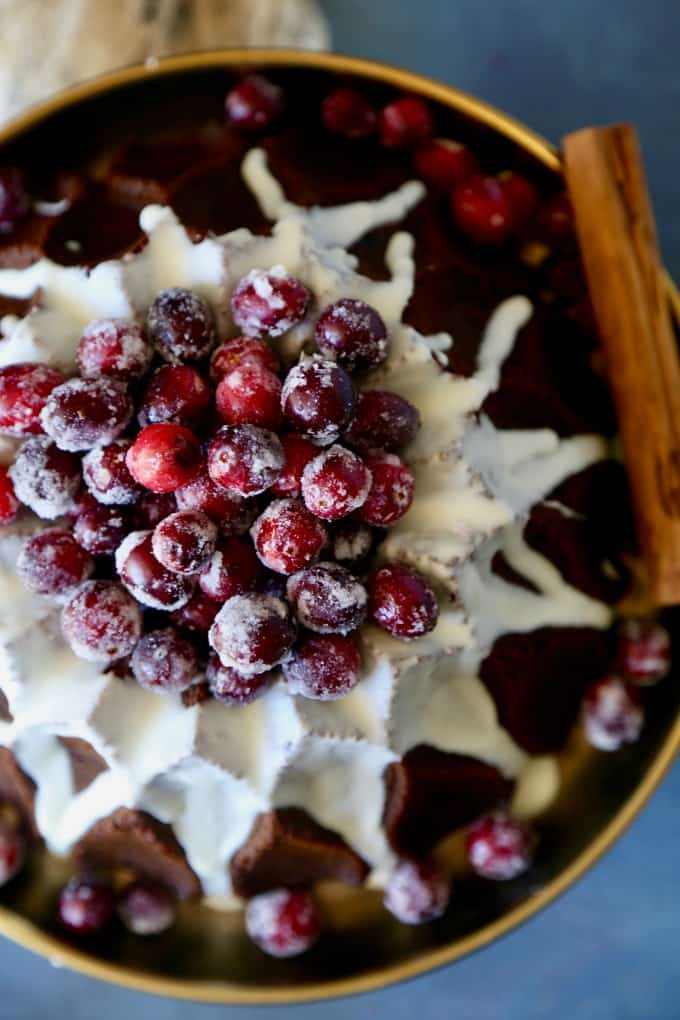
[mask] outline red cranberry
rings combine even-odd
[[[192,574],[202,569],[209,561],[214,552],[218,533],[217,527],[211,519],[201,511],[189,510],[180,510],[170,515],[158,524],[153,532],[152,547],[156,559],[167,569],[180,574]]]
[[[361,300],[346,298],[338,301],[324,309],[315,327],[315,339],[321,353],[343,365],[350,372],[375,367],[386,359],[389,353],[390,343],[384,320],[375,309]]]
[[[242,278],[233,292],[231,303],[233,321],[249,336],[260,336],[264,333],[277,338],[303,320],[311,300],[310,292],[301,281],[289,275],[283,266],[275,266],[268,270],[255,268]]]
[[[381,454],[369,458],[367,463],[372,479],[370,490],[367,497],[360,510],[361,519],[370,525],[386,527],[395,523],[406,514],[412,503],[415,490],[415,480],[412,472],[395,454]]]
[[[419,574],[402,564],[390,563],[374,571],[368,580],[369,615],[373,622],[396,637],[406,639],[419,637],[433,630],[437,622],[439,610],[434,593]]]
[[[210,598],[221,602],[235,595],[254,590],[257,586],[262,574],[262,568],[252,544],[250,540],[244,537],[228,537],[221,540],[209,561],[199,575],[198,582],[204,594]]]
[[[209,445],[208,455],[208,473],[215,483],[232,492],[245,496],[255,495],[268,489],[281,472],[284,462],[283,446],[274,432],[251,425],[221,427]]]
[[[20,505],[15,493],[12,481],[5,466],[0,465],[0,525],[11,523],[16,517],[18,513]]]
[[[209,632],[209,641],[224,666],[230,667],[247,676],[264,673],[282,662],[289,652],[295,637],[295,627],[289,616],[287,606],[283,601],[272,596],[258,593],[248,593],[234,596],[225,602],[218,614]]]
[[[373,544],[374,534],[368,526],[355,519],[345,519],[335,526],[332,537],[332,546],[334,558],[339,561],[353,563],[363,560],[369,553]]]
[[[480,819],[468,828],[466,834],[466,848],[469,862],[475,872],[483,878],[498,880],[511,880],[526,871],[530,864],[535,844],[534,834],[525,824],[501,811],[497,811]]]
[[[367,609],[367,592],[363,585],[343,566],[329,561],[311,566],[291,576],[287,583],[287,598],[299,622],[308,629],[323,634],[335,633],[346,634],[358,628],[364,621]]]
[[[134,479],[141,485],[157,493],[171,492],[187,483],[199,473],[201,466],[201,450],[198,442],[191,432],[182,426],[167,422],[148,426],[139,433],[127,454],[126,459],[127,466]]]
[[[216,392],[216,404],[218,412],[223,420],[229,425],[250,424],[274,430],[279,427],[281,419],[281,383],[274,373],[255,364],[251,363],[232,370],[223,376],[218,385]]]
[[[79,342],[77,358],[81,375],[86,378],[110,377],[125,382],[140,378],[149,368],[153,354],[140,326],[134,321],[122,319],[101,319],[90,322],[85,329]]]
[[[4,820],[0,820],[0,886],[3,886],[19,873],[25,861],[26,847],[25,839],[17,827]]]
[[[176,511],[178,503],[174,493],[155,493],[145,490],[135,507],[135,516],[138,522],[138,527],[145,528],[153,528],[168,515]]]
[[[479,174],[472,177],[458,185],[453,191],[451,197],[451,210],[457,226],[466,235],[479,244],[497,244],[506,241],[511,235],[514,225],[512,205],[501,184],[496,178]]]
[[[291,574],[303,568],[317,559],[326,541],[326,527],[300,502],[293,499],[273,500],[257,519],[250,531],[260,560],[270,569],[279,573]]]
[[[283,663],[283,670],[290,693],[318,701],[332,701],[342,698],[357,685],[361,678],[361,658],[357,644],[352,637],[334,634],[326,635],[309,634],[304,636],[293,650],[291,657]]]
[[[236,705],[249,704],[264,694],[269,688],[273,681],[273,675],[270,671],[248,677],[229,667],[224,666],[213,651],[210,656],[206,673],[210,691],[215,699],[225,704]]]
[[[131,419],[133,410],[132,401],[120,384],[103,377],[99,379],[72,378],[56,387],[49,395],[40,416],[43,429],[63,450],[82,451],[90,449],[96,445],[110,443],[120,435]]]
[[[198,587],[187,603],[171,614],[171,619],[176,625],[198,634],[207,634],[220,608],[220,604],[212,599],[208,598]]]
[[[168,362],[198,361],[207,356],[215,343],[215,333],[213,316],[209,306],[205,300],[191,291],[179,288],[172,288],[160,292],[149,309],[147,320],[147,327],[149,338],[160,355]]]
[[[239,534],[248,529],[257,511],[255,501],[247,500],[236,493],[230,492],[212,480],[206,467],[202,467],[194,479],[179,488],[176,493],[176,501],[180,509],[189,509],[202,511],[218,524],[222,532],[228,534]]]
[[[337,87],[328,94],[321,105],[321,118],[324,125],[329,131],[351,140],[359,140],[370,136],[376,131],[377,123],[377,114],[373,106],[363,94],[351,88],[345,87]]]
[[[143,396],[138,416],[139,423],[144,427],[151,424],[169,422],[190,426],[201,421],[211,402],[211,391],[203,376],[193,367],[186,365],[163,365],[155,372],[149,381]]]
[[[404,859],[398,862],[391,874],[385,889],[384,904],[387,910],[402,924],[416,925],[429,922],[443,915],[450,898],[450,883],[447,877],[433,860],[423,860],[417,861]]]
[[[297,956],[309,949],[318,939],[320,932],[320,921],[316,907],[310,894],[302,890],[293,891],[284,889],[277,889],[256,896],[247,903],[245,917],[246,930],[249,936],[262,951],[273,957],[286,958]]]
[[[539,197],[536,187],[524,176],[511,171],[506,171],[499,174],[497,178],[505,195],[511,206],[514,224],[523,224],[533,216],[538,205]]]
[[[136,881],[127,886],[123,891],[118,902],[118,913],[125,926],[135,934],[143,936],[160,934],[171,926],[175,917],[175,908],[173,899],[169,891],[162,885],[146,881]]]
[[[115,909],[115,899],[112,887],[97,878],[84,876],[75,876],[63,888],[59,896],[58,907],[58,915],[60,923],[72,932],[81,935],[90,935],[98,933],[111,922]]]
[[[346,516],[363,505],[371,488],[371,473],[358,455],[337,444],[325,449],[306,465],[303,472],[301,486],[302,497],[308,509],[316,516],[326,520],[336,520]]]
[[[364,452],[393,451],[401,448],[413,441],[420,427],[420,416],[418,410],[408,401],[394,392],[388,391],[370,390],[359,394],[354,418],[346,435],[346,440]]]
[[[46,365],[29,363],[8,365],[0,368],[0,433],[13,436],[37,435],[43,432],[40,415],[46,401],[53,389],[65,381],[62,373]]]
[[[288,433],[279,437],[284,451],[285,461],[283,469],[281,473],[271,486],[271,492],[275,495],[281,497],[296,497],[300,495],[302,474],[306,464],[318,454],[318,447],[309,440],[294,433]]]
[[[90,577],[94,569],[93,559],[78,543],[69,531],[56,528],[50,528],[36,534],[25,541],[18,556],[16,567],[18,576],[27,589],[38,594],[68,597],[77,586]]]
[[[226,114],[230,123],[239,128],[248,132],[258,132],[266,130],[282,113],[284,106],[284,94],[282,89],[260,74],[253,73],[242,78],[227,95],[225,101]]]
[[[479,171],[479,164],[476,157],[468,147],[456,141],[448,139],[434,139],[415,151],[413,159],[414,168],[420,177],[432,187],[446,192]]]
[[[60,449],[47,437],[37,436],[27,440],[22,446],[8,472],[18,499],[41,518],[54,519],[73,510],[75,506],[75,499],[82,482],[79,457]]]
[[[133,598],[117,582],[102,580],[92,580],[84,583],[72,597],[62,612],[62,631],[67,641],[76,655],[86,660],[108,664],[131,653],[141,634],[141,610]]]
[[[274,350],[264,341],[254,336],[237,336],[221,344],[213,353],[210,364],[210,375],[212,380],[217,383],[232,370],[248,364],[253,364],[276,374],[281,370],[279,360]]]
[[[130,512],[120,507],[103,505],[92,499],[88,499],[79,511],[73,527],[74,536],[79,544],[91,554],[97,556],[112,556],[130,529]]]
[[[642,686],[654,684],[669,673],[671,665],[671,645],[669,633],[662,625],[652,620],[628,618],[622,621],[617,631],[617,667],[626,678],[637,685]]]
[[[23,173],[17,167],[3,166],[0,170],[0,234],[7,233],[13,230],[30,209],[30,201],[27,191]]]
[[[84,456],[82,462],[83,478],[90,493],[101,503],[108,505],[128,505],[137,502],[142,491],[130,473],[126,463],[126,456],[132,441],[125,439],[119,439],[107,445],[95,447]]]
[[[390,103],[383,108],[379,116],[380,142],[387,148],[394,149],[413,148],[428,140],[433,133],[434,125],[432,114],[427,103],[418,97],[404,96]]]
[[[539,210],[538,221],[547,239],[554,242],[560,242],[570,239],[574,232],[574,214],[571,202],[567,194],[562,192],[545,201]]]
[[[194,579],[168,570],[157,560],[153,552],[152,531],[138,531],[128,534],[115,553],[116,568],[122,582],[134,597],[143,605],[155,609],[171,611],[179,608],[189,600],[194,588]]]
[[[603,751],[614,751],[619,749],[625,744],[636,742],[642,729],[644,718],[641,706],[619,677],[611,674],[604,677],[591,686],[584,699],[582,710],[582,721],[586,737],[589,743],[596,748]]]
[[[343,368],[331,361],[316,358],[302,361],[289,371],[282,389],[282,410],[293,431],[301,432],[319,445],[328,445],[336,441],[352,419],[355,407],[355,394],[351,379]]]
[[[172,627],[168,627],[146,633],[137,644],[132,654],[131,661],[132,673],[139,684],[148,690],[160,693],[180,693],[192,684],[196,678],[198,663],[196,650],[191,642]]]

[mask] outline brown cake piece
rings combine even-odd
[[[49,235],[57,219],[51,217],[29,214],[16,227],[13,231],[4,236],[0,235],[0,269],[5,268],[23,269],[33,264],[43,256]]]
[[[80,738],[66,737],[59,737],[59,742],[67,751],[70,757],[74,790],[77,794],[91,784],[94,779],[108,768],[106,762],[88,741]]]
[[[0,746],[0,801],[7,801],[16,807],[26,828],[33,837],[39,840],[40,836],[36,823],[35,814],[35,784],[25,772],[20,768],[15,755],[10,749]]]

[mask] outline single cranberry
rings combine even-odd
[[[209,561],[199,575],[198,582],[204,594],[210,598],[221,602],[235,595],[255,590],[262,575],[262,568],[251,541],[245,537],[226,537],[221,540]]]
[[[132,441],[125,439],[118,439],[107,445],[98,446],[91,450],[83,457],[82,464],[83,477],[90,494],[101,503],[108,505],[129,505],[137,502],[141,494],[141,489],[132,476],[126,464],[126,457]]]
[[[131,523],[129,511],[125,508],[103,505],[90,497],[80,508],[73,527],[73,534],[78,543],[91,554],[97,556],[106,556],[113,555],[125,536],[130,531]]]
[[[414,153],[413,162],[417,174],[430,186],[442,191],[448,191],[478,172],[480,164],[473,152],[466,146],[454,140],[439,138],[426,143]]]
[[[280,363],[278,357],[274,351],[265,341],[253,336],[237,336],[221,344],[213,353],[210,364],[210,377],[216,383],[233,369],[241,367],[247,364],[253,364],[276,374],[280,371]]]
[[[115,553],[116,568],[122,582],[139,603],[147,607],[161,610],[172,611],[179,608],[188,601],[194,589],[195,582],[193,578],[166,569],[153,554],[152,531],[138,531],[128,534]]]
[[[317,559],[326,541],[327,533],[324,524],[307,509],[300,501],[292,499],[273,500],[251,527],[251,533],[259,559],[270,569],[279,573],[292,574],[308,565]]]
[[[522,874],[530,865],[535,845],[535,837],[533,831],[525,824],[502,811],[497,811],[479,819],[466,830],[466,849],[469,862],[475,872],[483,878],[498,880],[510,880]]]
[[[148,426],[139,433],[126,455],[126,464],[134,479],[141,485],[157,493],[171,492],[187,483],[199,473],[201,466],[201,452],[199,443],[194,436],[187,428],[168,422]]]
[[[270,687],[274,678],[274,673],[266,672],[251,676],[244,675],[232,668],[224,666],[216,654],[212,652],[209,659],[206,674],[210,690],[215,699],[225,704],[236,705],[244,705],[252,702],[263,695]]]
[[[301,281],[289,275],[283,266],[277,265],[268,270],[254,268],[240,280],[233,293],[231,301],[232,316],[235,323],[247,336],[260,336],[264,333],[277,338],[302,321],[307,312],[311,299],[311,293]]]
[[[285,602],[272,596],[258,593],[247,593],[234,596],[225,602],[217,615],[209,633],[209,641],[224,666],[230,667],[247,676],[257,675],[268,671],[283,661],[288,654],[295,638],[295,627],[290,617]]]
[[[394,451],[403,447],[413,441],[420,427],[420,416],[417,408],[404,398],[391,391],[369,390],[359,394],[354,418],[345,436],[347,442],[364,452]]]
[[[13,484],[7,469],[4,465],[0,465],[0,525],[11,523],[16,517],[20,507],[20,503],[16,496]]]
[[[334,634],[307,634],[299,641],[291,655],[283,664],[283,670],[290,693],[315,700],[324,701],[338,700],[350,692],[361,680],[361,658],[357,644],[352,637]]]
[[[61,621],[63,634],[76,655],[89,661],[108,663],[129,655],[140,637],[142,620],[140,607],[119,583],[105,580],[92,580],[84,583],[75,593],[64,608]]]
[[[225,107],[227,118],[232,125],[248,132],[258,132],[266,130],[282,113],[284,106],[284,94],[282,89],[260,74],[253,73],[245,76],[230,90],[225,99]]]
[[[384,904],[387,910],[402,924],[417,925],[431,921],[441,916],[445,911],[450,899],[451,889],[449,880],[436,863],[431,860],[412,860],[404,859],[399,861],[391,873],[385,889]]]
[[[328,445],[336,441],[349,424],[354,414],[356,400],[351,378],[343,368],[332,361],[314,358],[301,361],[291,369],[285,379],[282,390],[282,407],[284,415],[293,430],[304,434],[319,445]]]
[[[333,555],[337,561],[355,563],[364,559],[369,553],[374,543],[374,531],[359,520],[350,518],[341,521],[334,527],[331,540]]]
[[[25,541],[18,556],[16,567],[18,576],[27,589],[38,594],[68,597],[78,585],[90,577],[94,569],[94,563],[91,557],[78,543],[70,532],[59,528],[50,528],[36,534]]]
[[[618,670],[631,682],[640,686],[652,685],[669,673],[671,665],[671,645],[669,633],[662,625],[652,620],[628,618],[620,623],[617,633],[617,650],[616,661]]]
[[[346,516],[363,506],[371,489],[371,472],[359,456],[346,448],[336,444],[325,449],[307,464],[303,472],[301,486],[301,493],[306,506],[314,515],[326,520],[336,520]]]
[[[284,462],[283,448],[278,437],[274,432],[251,425],[221,427],[210,443],[207,462],[209,475],[216,484],[241,496],[257,495],[269,488],[281,472]]]
[[[144,393],[138,415],[138,421],[142,427],[158,423],[169,422],[190,426],[199,423],[210,406],[212,396],[209,385],[196,369],[187,365],[164,365],[159,368],[149,380]]]
[[[176,501],[180,509],[200,510],[206,514],[219,526],[221,531],[226,534],[239,534],[246,531],[257,514],[257,506],[254,500],[248,500],[236,493],[230,492],[212,480],[204,465],[196,477],[176,491]]]
[[[427,103],[418,97],[404,96],[386,105],[381,111],[379,117],[380,142],[387,148],[393,149],[414,148],[430,138],[434,129],[434,123],[431,111]]]
[[[507,240],[513,231],[514,221],[512,205],[501,184],[495,177],[478,174],[456,186],[452,192],[450,201],[453,218],[460,231],[479,244],[498,244]]]
[[[179,288],[172,288],[160,292],[149,309],[147,320],[147,331],[151,341],[161,357],[170,362],[199,361],[209,354],[215,342],[215,332],[213,316],[210,307],[204,299],[191,291]]]
[[[118,900],[118,913],[125,926],[135,934],[143,936],[160,934],[171,926],[175,918],[175,907],[173,898],[167,888],[157,883],[138,880],[125,887]]]
[[[176,511],[178,502],[173,492],[161,493],[156,493],[144,490],[135,508],[135,515],[139,528],[153,528],[168,515]]]
[[[605,676],[590,687],[584,699],[582,707],[582,722],[587,740],[594,747],[603,751],[614,751],[619,749],[625,744],[636,742],[643,727],[644,719],[642,707],[620,678],[611,674]]]
[[[22,446],[8,472],[18,499],[41,518],[54,519],[73,510],[77,494],[82,482],[79,458],[74,454],[59,449],[55,443],[43,435],[29,438]]]
[[[42,434],[43,430],[40,415],[46,401],[53,389],[66,381],[61,372],[46,365],[29,363],[22,363],[0,367],[0,433],[17,437]]]
[[[223,420],[229,425],[250,424],[276,431],[281,421],[281,384],[276,374],[253,363],[232,370],[223,376],[217,387],[215,400],[218,412]]]
[[[523,224],[533,216],[538,206],[539,200],[539,194],[534,184],[524,176],[511,171],[505,171],[499,174],[497,178],[505,195],[509,202],[512,212],[513,222],[516,226]]]
[[[110,377],[125,382],[140,378],[148,369],[153,356],[153,351],[140,326],[132,320],[118,319],[101,319],[92,321],[86,327],[79,342],[77,358],[81,375],[86,378]]]
[[[195,681],[198,667],[198,659],[194,644],[172,627],[168,627],[146,633],[136,645],[131,658],[131,667],[134,677],[141,686],[156,693],[180,693]]]
[[[384,321],[373,307],[358,299],[345,298],[337,301],[324,309],[316,324],[315,337],[318,348],[322,354],[338,362],[350,372],[376,367],[389,355],[390,341]]]
[[[111,886],[96,877],[76,876],[69,880],[60,893],[58,903],[58,915],[60,923],[72,932],[79,935],[90,935],[98,933],[110,923],[114,915],[115,907],[115,897]]]
[[[214,600],[209,598],[197,587],[187,603],[171,614],[172,622],[178,626],[197,634],[207,634],[220,608],[220,604]]]
[[[218,534],[217,526],[203,511],[189,510],[180,510],[167,517],[157,525],[153,532],[152,547],[156,559],[167,569],[180,574],[191,574],[203,569],[214,553]]]
[[[321,107],[321,121],[328,130],[350,140],[358,140],[366,138],[375,133],[377,126],[377,114],[375,109],[367,98],[360,92],[352,88],[340,86],[332,90],[323,101]]]
[[[567,194],[562,192],[545,201],[540,208],[538,214],[538,222],[547,239],[554,242],[561,242],[570,239],[574,233],[574,211],[570,200]]]
[[[11,166],[1,166],[0,171],[0,234],[11,232],[28,212],[30,208],[30,199],[26,187],[24,175],[18,168]]]
[[[287,433],[280,436],[285,458],[284,466],[281,473],[271,486],[271,492],[278,497],[296,497],[300,495],[302,474],[305,467],[318,453],[318,447],[309,440],[295,433]]]
[[[130,421],[133,411],[132,401],[120,384],[108,378],[84,379],[76,377],[68,380],[51,391],[40,414],[43,429],[57,444],[61,449],[71,451],[85,451],[97,445],[110,443],[120,435]]]
[[[346,634],[358,628],[365,620],[367,609],[367,591],[351,572],[337,563],[323,562],[304,569],[289,578],[287,584],[287,598],[299,622],[308,629],[321,634]]]
[[[4,819],[0,819],[0,886],[3,886],[19,873],[24,864],[26,853],[26,841],[17,826]]]
[[[408,511],[412,503],[415,490],[415,481],[413,473],[396,455],[385,453],[368,458],[367,463],[372,479],[369,493],[360,510],[360,517],[364,522],[374,526],[388,527],[402,518]]]
[[[246,907],[245,920],[246,930],[249,936],[262,951],[273,957],[286,958],[297,956],[309,949],[318,939],[320,932],[320,920],[314,901],[308,892],[301,890],[276,889],[256,896],[249,901]]]
[[[396,637],[406,639],[419,637],[433,630],[437,622],[439,611],[434,593],[418,573],[401,563],[390,563],[372,572],[368,580],[369,615],[373,622]]]

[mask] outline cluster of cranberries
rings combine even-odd
[[[140,879],[128,883],[119,893],[104,876],[84,874],[72,877],[60,892],[57,905],[57,914],[60,925],[70,933],[80,936],[90,936],[100,933],[110,926],[116,913],[130,931],[138,935],[158,935],[172,925],[175,915],[175,906],[173,897],[166,887],[156,883]]]

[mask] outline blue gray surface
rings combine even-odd
[[[554,140],[583,123],[633,119],[641,132],[667,263],[680,279],[680,190],[678,183],[680,84],[680,8],[675,0],[472,0],[321,0],[333,22],[335,49],[407,66],[471,91],[508,111]],[[680,769],[677,765],[636,824],[595,869],[556,904],[503,941],[454,966],[408,984],[351,1000],[277,1010],[280,1020],[331,1020],[352,1015],[353,1020],[405,1020],[417,1014],[423,1020],[614,1020],[676,1020],[680,1015],[680,883],[677,864],[680,853]],[[196,1020],[217,1016],[222,1008],[166,1001],[128,992],[62,971],[50,971],[47,963],[4,941],[0,945],[0,1020],[35,1020],[39,1017],[67,1017],[71,1020]],[[251,1020],[273,1014],[263,1008],[234,1008],[230,1016]]]

